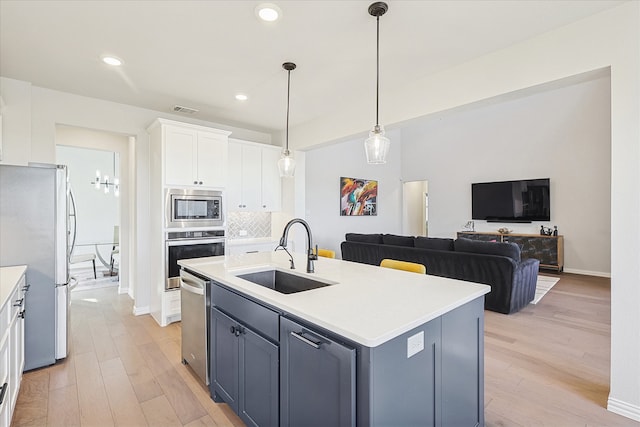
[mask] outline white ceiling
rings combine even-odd
[[[177,104],[201,110],[193,118],[269,132],[281,131],[285,127],[286,95],[286,73],[280,65],[287,60],[299,65],[291,75],[291,127],[326,115],[336,105],[363,97],[371,99],[373,124],[375,95],[375,19],[366,12],[371,1],[296,1],[268,0],[282,9],[282,18],[274,23],[265,23],[256,19],[255,10],[260,1],[239,0],[231,1],[18,1],[0,0],[0,76],[32,82],[36,86],[167,112]],[[618,5],[623,1],[575,0],[487,0],[409,1],[389,0],[389,12],[380,19],[380,54],[381,104],[387,91],[393,91],[394,87],[445,69]],[[102,54],[111,54],[123,59],[125,64],[117,70],[99,61]],[[238,92],[247,93],[249,100],[241,103],[233,97]]]

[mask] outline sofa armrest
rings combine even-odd
[[[510,307],[510,313],[516,312],[530,303],[534,299],[537,281],[540,260],[530,258],[522,260],[518,265],[514,273]]]

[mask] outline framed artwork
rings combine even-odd
[[[378,182],[375,180],[370,180],[345,177],[340,177],[340,202],[341,206],[340,211],[340,216],[373,216],[377,215],[377,204]]]

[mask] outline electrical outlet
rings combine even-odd
[[[407,358],[409,358],[423,350],[424,350],[424,331],[422,331],[412,336],[407,339]]]
[[[247,236],[247,231],[245,230],[239,230],[239,236]]]

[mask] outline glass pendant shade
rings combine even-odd
[[[372,131],[369,132],[369,136],[364,143],[367,163],[372,164],[382,164],[386,163],[386,158],[389,150],[390,140],[384,136],[385,133],[382,125],[375,125]]]
[[[280,175],[280,177],[293,177],[295,172],[295,166],[296,166],[294,158],[291,155],[289,150],[284,149],[281,157],[277,163]]]

